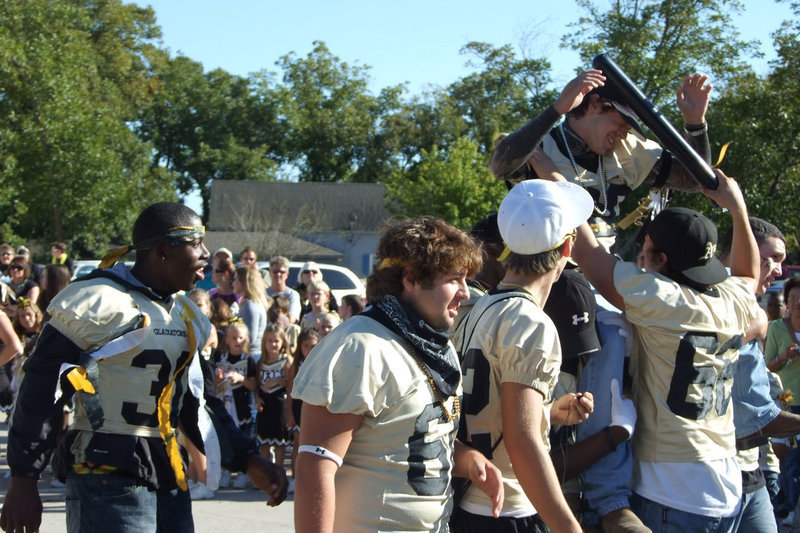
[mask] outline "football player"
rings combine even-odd
[[[472,483],[488,493],[487,500],[497,513],[502,505],[503,489],[499,471],[481,454],[458,444],[455,437],[460,412],[461,372],[448,335],[461,302],[468,298],[466,276],[480,268],[480,250],[469,236],[438,219],[424,216],[385,227],[376,252],[379,262],[367,280],[367,298],[372,307],[335,328],[313,350],[295,379],[292,396],[303,401],[299,454],[296,461],[295,524],[298,533],[395,531],[446,532],[452,504],[451,476],[469,477]]]
[[[58,478],[66,481],[66,515],[68,532],[193,531],[191,503],[175,432],[178,425],[201,451],[203,442],[197,427],[198,400],[186,386],[189,367],[206,341],[211,325],[192,301],[177,291],[191,290],[203,274],[209,254],[203,243],[204,229],[197,214],[181,204],[164,202],[151,205],[138,216],[133,229],[133,245],[114,250],[101,264],[101,268],[61,291],[47,309],[51,316],[24,368],[25,372],[9,432],[8,459],[12,478],[0,518],[0,526],[7,531],[37,531],[41,521],[42,506],[36,483],[57,442],[53,417],[59,418],[65,402],[75,394],[74,426],[62,437],[53,467]],[[225,467],[247,472],[251,479],[269,495],[273,506],[285,499],[287,483],[283,469],[259,457],[255,443],[238,431],[216,398],[205,398],[223,425],[234,453],[222,458]],[[107,269],[128,250],[136,250],[136,262],[130,271],[121,263]]]

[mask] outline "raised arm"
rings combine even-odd
[[[497,179],[508,179],[532,157],[534,151],[541,143],[543,138],[556,124],[562,115],[578,106],[582,101],[584,96],[594,88],[603,85],[605,78],[599,70],[588,70],[580,74],[568,83],[554,103],[525,125],[509,134],[506,138],[502,140],[493,153],[489,163],[489,169]]]
[[[707,83],[708,77],[701,74],[693,74],[685,77],[677,93],[677,104],[684,118],[683,134],[686,141],[703,160],[711,165],[711,151],[706,120],[706,114],[713,85]],[[701,187],[679,162],[673,159],[669,154],[665,153],[656,163],[647,178],[646,183],[651,184],[655,183],[663,172],[667,172],[666,183],[671,189],[687,192],[699,192]]]
[[[745,278],[751,286],[753,292],[757,291],[758,287],[759,267],[759,258],[758,248],[749,223],[747,208],[741,191],[737,183],[734,179],[727,176],[720,170],[715,170],[719,183],[719,188],[715,190],[703,189],[703,193],[714,201],[721,207],[726,209],[730,212],[733,223],[733,237],[731,251],[731,275]]]
[[[583,274],[587,279],[603,297],[620,310],[624,311],[624,301],[621,295],[617,292],[614,282],[613,275],[618,259],[606,251],[597,241],[587,222],[577,228],[577,239],[572,252],[572,257],[579,265]]]

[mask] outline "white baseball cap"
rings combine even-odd
[[[229,259],[233,260],[233,255],[231,251],[224,247],[219,249],[218,249],[211,255],[212,259],[217,256],[217,255],[222,254],[226,255]]]
[[[554,182],[541,179],[521,181],[511,189],[501,203],[498,213],[498,224],[501,235],[507,248],[514,253],[522,255],[532,255],[554,249],[561,245],[572,231],[588,219],[594,208],[594,203],[588,192],[578,185],[568,182]]]

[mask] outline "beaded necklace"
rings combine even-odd
[[[457,394],[453,396],[453,413],[450,412],[447,407],[445,401],[439,392],[430,373],[425,365],[419,358],[410,344],[406,341],[408,351],[424,374],[431,388],[436,399],[440,404],[443,410],[445,417],[448,422],[455,420],[460,415],[460,401]]]
[[[597,172],[601,179],[601,195],[603,202],[603,207],[601,211],[595,202],[594,212],[601,216],[608,216],[607,181],[606,175],[603,163],[603,159],[602,155],[598,155],[598,168]],[[567,141],[562,122],[558,127],[573,169],[577,178],[579,177],[579,173],[577,165],[570,147]]]

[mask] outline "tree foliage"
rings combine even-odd
[[[146,105],[152,77],[150,66],[161,55],[152,43],[158,34],[152,11],[110,0],[97,2],[28,0],[0,2],[0,174],[2,239],[13,240],[18,234],[27,238],[70,240],[80,249],[95,250],[112,239],[127,238],[133,217],[149,200],[175,196],[170,183],[149,168],[148,145],[137,138],[132,125],[140,106]]]
[[[575,28],[563,38],[563,45],[576,49],[587,66],[597,54],[608,53],[640,87],[645,94],[657,105],[672,103],[674,92],[685,75],[697,72],[711,73],[716,82],[726,82],[737,77],[748,68],[744,60],[747,54],[755,53],[755,44],[741,41],[731,19],[731,13],[742,11],[739,0],[616,0],[605,2],[586,0],[576,0],[578,5],[586,14],[569,27]]]
[[[420,162],[410,172],[395,172],[387,186],[387,196],[397,213],[408,216],[435,215],[462,229],[468,229],[492,210],[496,210],[506,191],[504,184],[495,179],[486,168],[486,159],[475,144],[465,137],[460,137],[448,150],[441,150],[435,147],[430,151],[423,150]]]

